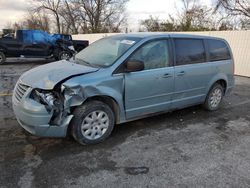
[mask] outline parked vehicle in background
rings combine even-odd
[[[69,131],[80,144],[93,144],[101,142],[111,134],[114,125],[160,113],[179,109],[202,103],[207,110],[214,111],[218,109],[224,95],[229,93],[234,85],[234,61],[229,45],[225,40],[217,38],[190,35],[164,34],[152,34],[131,34],[117,35],[99,40],[77,54],[74,59],[44,65],[28,71],[21,76],[15,87],[13,97],[13,108],[17,119],[21,126],[29,132],[35,135],[49,137],[65,137]]]
[[[54,57],[56,60],[67,59],[73,56],[75,52],[73,45],[66,42],[62,40],[58,40],[52,37],[46,32],[38,30],[17,30],[14,37],[10,35],[6,37],[0,38],[0,64],[4,63],[7,57],[14,57],[37,58],[50,58]]]
[[[0,39],[2,37],[9,37],[13,38],[14,36],[15,31],[12,29],[3,29],[2,32],[0,30],[1,34],[1,35]]]
[[[79,52],[88,46],[89,46],[89,41],[85,40],[73,40],[71,35],[63,34],[56,34],[52,35],[52,36],[58,39],[61,39],[65,41],[71,42],[71,43],[74,47],[74,49],[78,52]]]

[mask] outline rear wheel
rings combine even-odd
[[[0,64],[4,64],[6,60],[6,57],[4,53],[2,52],[0,52]]]
[[[224,93],[224,89],[221,85],[216,83],[217,84],[214,84],[212,88],[210,90],[206,98],[206,100],[204,104],[204,106],[207,110],[212,111],[214,111],[218,109],[223,98]]]
[[[75,109],[73,113],[74,117],[72,120],[71,124],[71,128],[72,134],[75,140],[84,145],[85,144],[96,144],[103,141],[104,140],[110,135],[113,129],[114,125],[114,114],[112,110],[109,106],[104,103],[100,101],[91,101]]]

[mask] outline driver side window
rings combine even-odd
[[[169,59],[168,44],[167,40],[156,40],[158,41],[154,41],[147,43],[138,49],[130,58],[131,61],[135,60],[144,62],[144,66],[145,66],[144,70],[155,69],[159,68],[168,67],[170,62]]]

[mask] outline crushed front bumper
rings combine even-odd
[[[44,137],[64,137],[67,135],[67,131],[68,125],[73,116],[69,116],[65,118],[63,124],[61,125],[50,125],[49,123],[51,119],[53,114],[48,112],[45,107],[45,106],[29,98],[29,95],[31,91],[31,89],[29,89],[24,95],[20,101],[17,101],[14,95],[12,99],[13,109],[16,116],[16,118],[19,123],[25,130],[34,135]]]

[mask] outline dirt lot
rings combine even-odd
[[[70,138],[64,139],[50,139],[34,137],[23,131],[14,118],[11,107],[11,98],[8,94],[12,92],[15,82],[21,73],[44,62],[30,63],[11,63],[0,66],[0,73],[1,77],[0,88],[1,93],[7,94],[0,96],[0,187],[77,187],[196,187],[250,187],[250,79],[238,77],[236,79],[236,86],[232,94],[226,97],[220,110],[216,112],[208,112],[198,106],[117,126],[109,139],[103,143],[93,146],[81,146]]]

